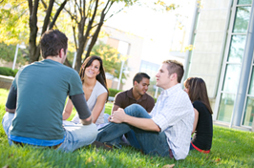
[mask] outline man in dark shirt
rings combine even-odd
[[[130,105],[135,103],[141,105],[144,109],[145,107],[146,111],[150,113],[152,110],[155,104],[154,100],[151,96],[146,93],[148,89],[150,77],[145,73],[140,72],[135,75],[133,79],[133,87],[129,90],[122,92],[118,93],[115,97],[114,105],[112,109],[112,113],[118,109],[119,107],[124,109],[125,108]]]
[[[155,102],[153,98],[149,95],[146,92],[150,83],[150,76],[145,73],[140,72],[135,75],[133,79],[133,87],[129,90],[122,92],[118,93],[115,97],[114,105],[112,109],[112,114],[119,108],[123,109],[130,105],[135,103],[140,105],[149,113],[151,112],[155,104]],[[140,150],[140,146],[137,140],[133,131],[131,131],[127,133],[122,138],[122,140]],[[129,141],[126,141],[126,137],[127,139]]]

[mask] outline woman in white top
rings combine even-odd
[[[90,56],[85,60],[80,69],[79,73],[82,83],[86,101],[89,108],[91,110],[93,122],[94,123],[98,126],[104,123],[104,117],[105,103],[107,102],[108,96],[108,92],[105,74],[103,67],[102,59],[100,57],[96,56]],[[65,120],[69,118],[71,114],[73,108],[73,104],[69,98],[68,100],[63,113],[63,120]],[[79,117],[77,113],[76,114],[72,120],[75,123],[80,123]]]

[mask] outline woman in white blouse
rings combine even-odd
[[[83,89],[87,103],[88,106],[91,112],[93,120],[93,124],[94,122],[99,128],[104,122],[104,117],[105,103],[107,102],[108,96],[108,91],[107,86],[104,69],[103,68],[103,63],[101,58],[97,56],[90,56],[85,60],[80,69],[80,70],[79,74],[82,82]],[[69,118],[71,114],[73,108],[73,104],[69,98],[68,100],[63,113],[63,120],[65,120]],[[72,120],[75,123],[80,123],[79,117],[77,113],[76,114]]]

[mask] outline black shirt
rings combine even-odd
[[[212,115],[211,114],[205,105],[200,101],[197,101],[193,102],[193,104],[194,108],[199,112],[199,116],[195,133],[193,137],[192,142],[195,146],[202,150],[210,150],[212,145],[213,129]]]

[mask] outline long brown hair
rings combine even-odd
[[[186,87],[189,91],[188,94],[190,98],[191,101],[193,102],[197,100],[198,100],[205,104],[205,105],[211,114],[213,114],[208,97],[206,86],[206,85],[203,79],[202,78],[194,77],[189,77],[184,83],[185,89]]]
[[[85,69],[91,65],[94,60],[98,60],[100,63],[100,67],[99,69],[100,73],[96,76],[96,80],[97,80],[104,86],[108,93],[109,93],[107,86],[107,83],[105,75],[105,71],[104,71],[102,59],[98,56],[90,56],[86,58],[80,69],[79,74],[79,75],[81,79],[82,83],[84,83],[84,81]],[[108,94],[106,102],[108,99],[109,94]]]

